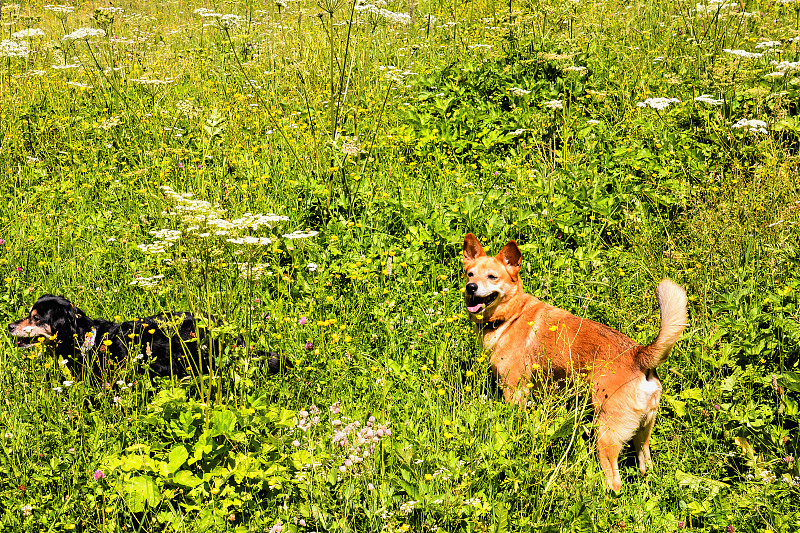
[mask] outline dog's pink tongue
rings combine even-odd
[[[479,311],[484,307],[484,303],[479,303],[473,306],[467,306],[468,311],[472,313],[475,313]]]

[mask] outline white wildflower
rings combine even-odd
[[[572,72],[583,73],[587,71],[587,67],[583,66],[569,66],[564,69],[565,72]]]
[[[724,52],[744,58],[749,59],[753,59],[762,57],[763,55],[762,53],[758,53],[748,52],[744,50],[732,49],[723,49]]]
[[[724,104],[724,99],[715,99],[710,95],[705,94],[694,98],[695,102],[700,102],[712,106],[716,106]]]
[[[219,23],[222,28],[229,29],[233,29],[239,26],[243,17],[233,14],[223,14],[219,19]]]
[[[319,269],[318,264],[312,262],[307,264],[307,270],[310,272],[315,272]]]
[[[66,41],[87,40],[93,37],[104,37],[107,33],[101,29],[84,27],[76,30],[69,34],[62,37],[62,41]]]
[[[174,242],[180,239],[182,232],[179,230],[165,229],[151,231],[150,234],[153,235],[156,239],[160,239],[171,242]]]
[[[544,107],[548,108],[549,109],[558,110],[563,109],[564,105],[563,101],[561,100],[556,100],[558,99],[554,100],[547,101],[543,103]]]
[[[776,67],[777,70],[786,72],[787,71],[800,70],[800,62],[780,61],[781,62],[776,61],[772,61],[771,64]]]
[[[268,245],[272,243],[271,239],[267,237],[262,237],[244,236],[246,237],[234,238],[230,238],[226,241],[235,244],[260,245],[264,246]]]
[[[658,110],[662,110],[667,108],[673,103],[680,103],[680,100],[677,98],[673,98],[657,97],[655,98],[649,98],[641,102],[637,103],[637,106],[643,108],[647,107]]]
[[[763,41],[758,43],[757,43],[755,47],[756,49],[773,48],[780,46],[783,44],[779,41]]]
[[[75,11],[75,7],[67,5],[46,5],[43,6],[45,10],[53,12],[62,17]]]
[[[36,28],[29,28],[24,30],[18,31],[12,34],[12,38],[19,40],[26,38],[35,37],[44,37],[45,33],[42,29]]]
[[[298,230],[288,234],[283,234],[283,237],[289,239],[301,239],[314,237],[318,235],[319,231],[315,231],[303,232]]]
[[[29,44],[25,41],[18,41],[3,39],[0,43],[0,58],[28,57],[30,53]]]
[[[356,12],[366,14],[378,19],[382,19],[391,24],[410,25],[412,20],[410,15],[406,13],[393,12],[377,5],[379,2],[370,3],[365,0],[359,0],[354,8]]]
[[[526,90],[522,88],[516,87],[512,87],[508,89],[510,92],[516,96],[524,96],[530,94],[531,90]]]
[[[743,118],[732,125],[732,128],[743,129],[748,132],[752,133],[769,134],[767,123],[761,120],[753,119],[748,120]]]
[[[164,274],[158,274],[151,277],[147,277],[139,276],[135,277],[134,280],[129,283],[130,286],[137,286],[148,289],[155,287],[159,284],[160,280],[164,278]]]

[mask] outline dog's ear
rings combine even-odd
[[[511,273],[513,277],[520,271],[521,253],[515,240],[511,240],[504,246],[496,257],[496,259],[503,263]]]
[[[486,255],[482,246],[473,233],[469,233],[464,237],[463,250],[463,255],[462,262],[466,263],[475,259]]]

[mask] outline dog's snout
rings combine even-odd
[[[477,292],[478,288],[478,284],[473,282],[467,284],[465,289],[467,294],[472,295],[473,295]]]

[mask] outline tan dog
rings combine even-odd
[[[686,291],[669,279],[664,279],[657,288],[661,317],[661,329],[656,339],[647,346],[642,346],[623,334],[605,325],[575,316],[566,311],[545,303],[524,292],[519,274],[521,254],[515,241],[509,241],[496,257],[488,257],[474,234],[466,234],[463,245],[463,264],[467,278],[465,301],[471,320],[481,326],[483,345],[491,354],[491,365],[500,382],[506,401],[524,404],[527,385],[536,370],[557,380],[575,372],[585,375],[592,385],[592,400],[596,410],[598,426],[597,446],[600,463],[610,487],[617,492],[622,485],[617,459],[624,443],[632,438],[638,457],[639,470],[644,474],[651,461],[649,441],[659,404],[662,387],[654,369],[665,360],[687,324]]]

